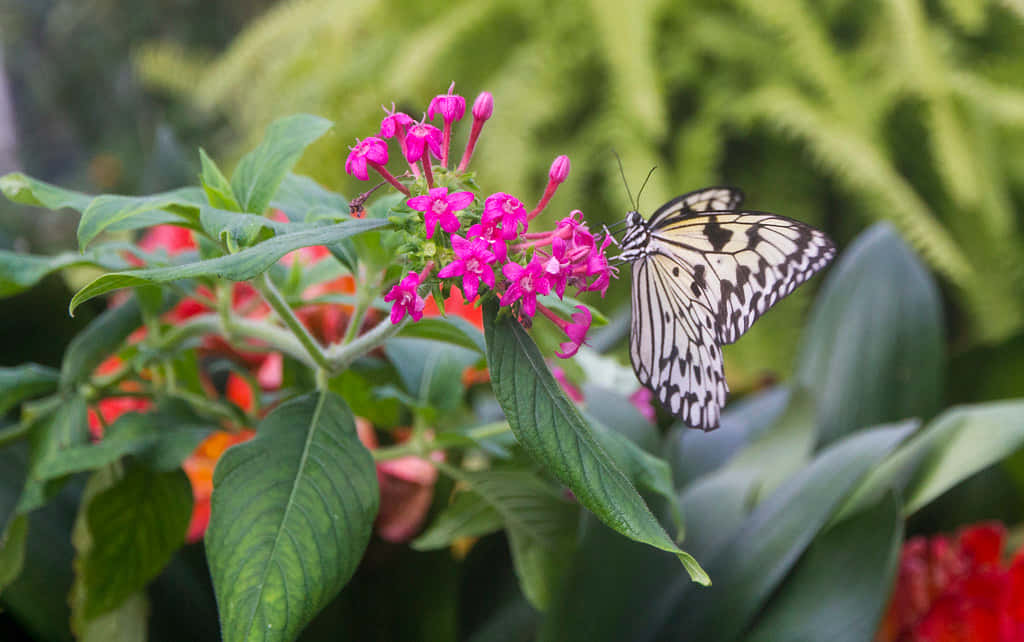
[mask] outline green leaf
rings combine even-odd
[[[225,642],[291,640],[340,591],[357,567],[369,538],[380,500],[373,459],[357,437],[353,416],[343,401],[331,392],[320,392],[293,399],[275,408],[259,425],[256,438],[225,451],[215,470],[210,525],[205,539]]]
[[[314,180],[308,177],[291,173],[287,173],[282,181],[271,203],[271,207],[284,211],[289,218],[294,221],[304,221],[310,219],[310,215],[319,212],[329,212],[343,216],[349,216],[348,201],[341,195],[326,189]]]
[[[84,593],[80,614],[82,621],[91,620],[120,606],[131,596],[144,588],[166,565],[175,551],[183,545],[192,510],[192,493],[190,483],[183,471],[155,472],[143,466],[133,466],[123,477],[108,479],[109,473],[102,471],[96,474],[89,484],[100,484],[102,489],[90,497],[88,489],[80,510],[85,517],[85,532],[79,533],[81,539],[76,542],[77,555],[76,564],[78,589]]]
[[[305,247],[329,243],[387,225],[386,221],[372,220],[353,220],[340,223],[276,236],[254,246],[233,254],[177,266],[145,269],[107,274],[97,278],[83,288],[73,297],[69,307],[70,313],[83,302],[116,289],[154,283],[163,283],[205,276],[237,281],[249,280],[264,272],[288,252]]]
[[[510,316],[496,320],[497,304],[489,303],[484,310],[485,334],[488,345],[488,358],[495,394],[520,444],[556,478],[571,489],[580,502],[606,524],[627,537],[676,554],[694,581],[708,585],[711,581],[694,559],[677,546],[663,529],[626,476],[618,467],[591,431],[575,406],[566,397],[545,364],[540,352],[518,322]]]
[[[156,412],[146,414],[128,413],[118,418],[107,430],[99,443],[76,446],[61,451],[60,456],[41,462],[35,474],[40,479],[51,479],[73,473],[96,469],[115,462],[127,455],[143,455],[154,470],[171,470],[180,466],[181,462],[214,428],[209,426],[180,424],[171,417]]]
[[[670,638],[733,640],[737,639],[793,565],[858,481],[891,451],[913,429],[913,424],[906,424],[861,431],[840,440],[822,452],[807,466],[762,502],[737,530],[729,536],[708,564],[709,573],[715,578],[715,587],[695,592],[690,585],[679,583],[675,590],[669,592],[671,603],[678,605],[664,633]],[[689,513],[689,521],[701,521],[702,515]],[[713,512],[704,518],[713,520]]]
[[[18,515],[0,531],[0,595],[2,595],[5,588],[17,579],[23,569],[25,558],[25,547],[29,524],[27,515]]]
[[[125,599],[120,606],[113,610],[87,622],[83,630],[77,637],[79,642],[145,642],[148,636],[150,608],[149,601],[144,592],[138,592]]]
[[[32,363],[27,363],[16,367],[0,368],[0,417],[25,400],[52,393],[56,390],[60,376],[59,372],[51,368]]]
[[[307,146],[325,134],[332,126],[331,122],[323,118],[306,114],[299,114],[279,119],[270,125],[261,144],[240,161],[232,177],[231,184],[232,190],[243,211],[261,215],[269,204],[282,181],[298,160]]]
[[[64,400],[50,413],[37,418],[38,424],[32,429],[31,450],[27,479],[17,507],[19,513],[30,512],[44,505],[51,497],[55,491],[57,484],[42,477],[39,472],[53,461],[60,458],[66,450],[89,442],[89,431],[86,404],[83,398],[77,395]]]
[[[202,191],[193,187],[186,187],[158,194],[143,196],[101,195],[96,197],[84,211],[79,224],[77,236],[80,249],[84,251],[93,240],[104,231],[130,230],[165,223],[183,225],[195,222],[194,214],[205,201]]]
[[[957,407],[946,411],[918,432],[865,478],[836,517],[840,519],[876,501],[888,490],[894,488],[905,498],[904,515],[910,515],[968,477],[1001,460],[1024,446],[1024,399]]]
[[[585,415],[592,426],[596,428],[595,433],[600,443],[636,488],[642,488],[659,495],[666,500],[676,533],[675,541],[682,542],[685,526],[683,515],[678,504],[670,467],[667,462],[646,452],[624,435],[609,429],[592,417]]]
[[[442,317],[424,318],[417,322],[408,324],[401,330],[398,336],[405,337],[418,338],[447,343],[476,351],[481,355],[486,355],[486,345],[483,334],[470,322],[460,317],[450,316]]]
[[[37,256],[0,250],[0,298],[8,297],[19,293],[33,286],[49,274],[67,268],[82,266],[95,266],[107,270],[123,270],[131,265],[117,255],[106,252],[91,252],[86,256],[71,252],[63,253],[53,256]]]
[[[90,322],[88,326],[73,339],[65,352],[61,368],[61,389],[66,390],[72,389],[92,375],[96,367],[112,354],[142,322],[142,315],[137,301],[133,298],[118,306],[108,309]]]
[[[201,165],[200,181],[209,204],[215,208],[236,212],[242,211],[232,191],[230,183],[213,160],[207,155],[204,149],[200,148],[199,152]]]
[[[410,544],[414,549],[424,551],[447,547],[457,540],[463,538],[480,537],[498,531],[503,527],[504,521],[497,509],[476,493],[463,491],[457,494],[450,505],[445,508],[434,520],[428,529]]]
[[[903,541],[903,525],[899,500],[890,493],[878,504],[840,523],[818,536],[773,597],[752,628],[743,638],[747,642],[770,642],[780,640],[828,640],[832,642],[858,642],[872,639],[876,632],[893,582]]]
[[[0,189],[8,199],[16,203],[47,208],[53,210],[65,208],[70,208],[80,212],[85,210],[94,197],[83,193],[67,190],[33,178],[19,172],[14,172],[0,178]]]
[[[464,369],[478,361],[479,356],[476,352],[444,343],[415,338],[393,338],[385,343],[385,352],[401,377],[406,391],[424,406],[431,406],[443,410],[450,410],[457,405],[465,393],[460,378]]]
[[[842,255],[830,273],[814,306],[799,359],[797,379],[815,395],[818,411],[820,443],[827,443],[857,428],[912,417],[929,417],[940,409],[945,367],[944,334],[940,294],[930,274],[889,224],[877,224],[861,235]]]
[[[224,242],[229,238],[240,246],[245,247],[252,245],[262,237],[267,237],[279,234],[315,227],[310,225],[278,222],[261,215],[217,209],[209,206],[203,206],[200,210],[199,222],[201,226],[207,234]],[[265,235],[264,230],[270,233]]]

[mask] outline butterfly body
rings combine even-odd
[[[709,431],[717,427],[728,390],[724,374],[721,346],[736,341],[761,314],[824,266],[834,257],[835,247],[823,233],[797,221],[765,212],[738,210],[743,193],[729,187],[714,187],[687,193],[663,205],[648,221],[636,212],[628,213],[620,258],[633,264],[633,282],[630,351],[633,368],[640,382],[652,389],[665,408],[691,426]]]

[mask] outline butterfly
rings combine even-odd
[[[647,221],[635,210],[627,214],[619,259],[632,263],[632,317],[629,354],[638,381],[652,389],[663,406],[690,426],[708,431],[717,428],[728,391],[724,373],[721,345],[736,342],[765,311],[829,263],[835,254],[835,246],[823,233],[803,223],[770,213],[740,210],[742,191],[728,187],[711,187],[683,194],[662,206]]]

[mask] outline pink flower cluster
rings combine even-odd
[[[559,221],[553,231],[529,232],[530,223],[543,211],[571,169],[568,156],[558,156],[551,165],[546,190],[532,211],[512,194],[497,191],[480,201],[473,191],[451,189],[464,185],[460,180],[469,165],[484,123],[493,115],[493,98],[489,92],[480,93],[472,107],[473,122],[461,160],[455,170],[448,170],[454,123],[465,117],[466,99],[453,93],[454,83],[445,94],[434,97],[420,122],[401,112],[386,109],[378,136],[357,141],[346,162],[346,172],[365,181],[370,167],[407,197],[406,204],[411,211],[423,213],[422,242],[442,238],[441,249],[417,271],[411,271],[384,296],[392,305],[391,320],[398,324],[407,314],[415,320],[422,318],[425,302],[420,292],[438,261],[436,278],[461,288],[467,303],[476,300],[487,289],[497,295],[502,306],[513,306],[522,319],[532,319],[538,310],[567,335],[557,354],[565,359],[575,354],[585,340],[593,319],[589,309],[580,304],[567,320],[538,301],[539,296],[554,294],[562,299],[570,286],[578,293],[595,291],[604,296],[614,272],[604,253],[612,239],[606,235],[600,243],[583,221],[579,209]],[[410,171],[397,178],[386,169],[388,155],[386,139],[396,138]],[[438,115],[443,119],[442,130],[428,123]],[[431,158],[441,161],[437,167]]]

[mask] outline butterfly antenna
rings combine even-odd
[[[650,178],[653,174],[657,167],[658,166],[653,166],[643,182],[638,194],[636,206],[637,211],[639,211],[639,202],[643,192]]]
[[[627,194],[630,204],[636,210],[636,204],[634,201],[628,186],[628,183],[625,176],[624,171],[623,165],[620,157],[617,152],[613,148],[612,152],[615,157],[617,161],[620,172]]]

